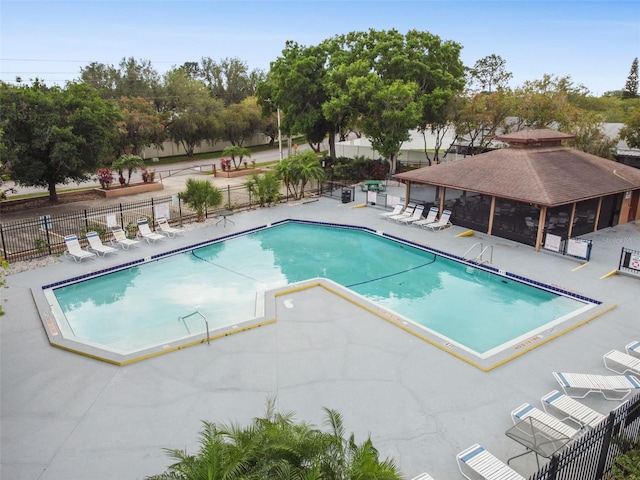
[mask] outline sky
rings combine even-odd
[[[124,57],[149,61],[160,74],[186,62],[198,62],[205,56],[217,61],[227,58],[238,58],[250,68],[268,71],[270,63],[280,56],[288,39],[308,47],[330,37],[355,31],[396,29],[403,34],[412,29],[426,31],[462,45],[461,60],[470,68],[478,60],[494,53],[506,60],[506,70],[514,74],[510,86],[517,87],[528,81],[539,80],[546,74],[561,77],[570,76],[575,85],[583,85],[595,96],[624,88],[634,58],[640,57],[640,0],[584,1],[540,0],[536,1],[510,0],[495,1],[427,0],[255,1],[189,0],[94,0],[58,1],[0,0],[0,80],[13,83],[18,76],[27,82],[37,77],[50,85],[79,79],[81,68],[95,62],[117,66]]]

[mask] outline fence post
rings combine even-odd
[[[151,210],[152,226],[155,225],[155,214],[154,203],[154,199],[155,198],[151,197]]]
[[[227,201],[228,208],[229,210],[233,209],[231,207],[231,198],[230,189],[230,185],[227,185],[227,189],[228,203]]]
[[[52,248],[50,234],[49,227],[50,225],[45,216],[45,227],[46,239],[49,255],[53,254]],[[52,220],[51,225],[54,224]]]
[[[546,480],[556,480],[558,471],[558,462],[559,464],[558,456],[559,455],[555,454],[551,457],[550,463],[548,464],[547,471]]]
[[[88,222],[88,213],[86,209],[84,211],[83,209],[84,215],[85,231],[88,231],[89,227]]]
[[[3,250],[3,258],[6,259],[7,259],[6,243],[4,236],[4,231],[2,227],[2,224],[0,224],[0,239],[2,240]]]
[[[615,419],[615,414],[612,410],[608,416],[606,429],[604,435],[595,477],[597,479],[601,479],[603,475],[609,451],[614,427]]]

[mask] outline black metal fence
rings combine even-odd
[[[65,250],[64,236],[72,234],[77,235],[83,245],[86,241],[85,236],[88,231],[97,231],[104,243],[111,240],[110,226],[119,225],[133,238],[137,232],[137,219],[146,218],[152,226],[158,216],[166,216],[171,224],[181,225],[195,220],[196,216],[177,195],[156,197],[134,202],[115,204],[56,215],[49,215],[7,223],[0,223],[0,256],[11,262],[36,258],[61,253]],[[259,205],[243,184],[222,189],[224,197],[224,208],[236,211],[255,208]],[[339,199],[343,198],[343,190],[353,188],[342,183],[326,182],[305,191],[307,198],[320,195]],[[218,209],[210,208],[205,213],[206,218],[216,216]],[[282,201],[292,200],[291,196],[284,194]]]
[[[615,458],[638,446],[640,438],[640,393],[611,412],[605,421],[585,434],[567,448],[556,454],[551,458],[550,462],[529,478],[531,480],[601,480],[611,473],[613,463]]]

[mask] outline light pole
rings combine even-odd
[[[282,141],[281,128],[281,121],[280,110],[278,106],[277,109],[277,118],[278,134],[279,154],[279,158],[281,162],[283,159]]]
[[[279,156],[279,160],[282,161],[283,159],[282,138],[281,131],[281,115],[280,108],[276,106],[277,114],[277,118],[278,136]],[[273,105],[274,102],[270,99],[266,99],[265,102],[271,103]]]

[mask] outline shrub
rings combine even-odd
[[[98,169],[98,179],[100,184],[103,189],[108,189],[114,181],[114,176],[110,169],[106,168]]]
[[[197,216],[197,221],[200,222],[204,221],[208,207],[216,207],[220,205],[223,199],[222,194],[219,189],[212,185],[209,181],[190,178],[186,183],[186,191],[179,193],[179,198],[185,202],[189,207],[193,209]]]

